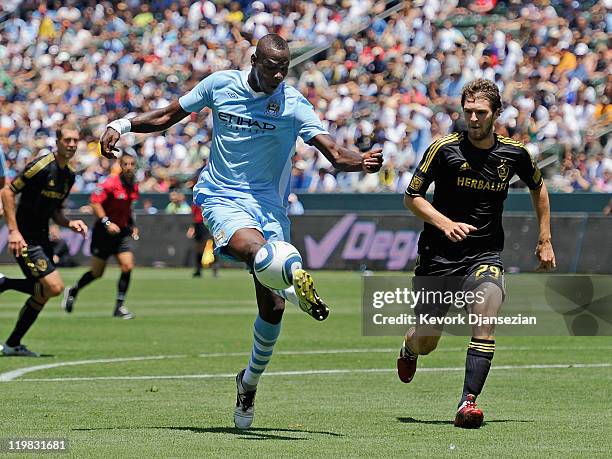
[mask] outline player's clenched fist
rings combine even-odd
[[[538,257],[539,265],[536,271],[550,271],[556,268],[556,261],[555,256],[550,239],[543,241],[539,241],[534,254]]]
[[[362,155],[362,164],[364,172],[368,173],[372,173],[377,172],[382,168],[383,160],[382,149],[378,148]]]
[[[27,247],[27,244],[20,232],[17,230],[9,230],[8,239],[8,247],[9,251],[13,253],[16,256],[20,256],[23,248]]]
[[[70,220],[68,223],[68,228],[74,232],[83,235],[83,237],[87,237],[86,236],[88,229],[87,225],[81,220]]]
[[[478,229],[472,225],[460,222],[453,222],[451,221],[443,230],[446,237],[454,242],[458,242],[466,239],[469,233]]]
[[[101,150],[101,154],[105,157],[111,159],[115,159],[115,152],[119,152],[115,147],[115,146],[120,137],[120,133],[116,130],[108,126],[105,131],[100,140]]]

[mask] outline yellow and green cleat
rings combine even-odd
[[[329,308],[323,300],[318,295],[314,287],[314,282],[311,275],[303,269],[298,269],[293,272],[293,285],[297,296],[298,296],[300,308],[315,319],[319,321],[325,320],[329,314]]]

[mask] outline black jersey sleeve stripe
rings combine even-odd
[[[25,183],[22,178],[23,177],[18,176],[13,180],[9,186],[10,189],[15,193],[19,193],[23,188],[25,184]]]
[[[517,147],[521,148],[525,148],[525,145],[522,143],[518,141],[504,137],[498,137],[498,140],[502,143],[509,145],[517,146]]]
[[[24,173],[25,178],[29,179],[33,177],[55,160],[55,156],[53,154],[49,154],[45,156]]]
[[[439,151],[441,147],[447,144],[457,141],[459,138],[458,134],[453,134],[453,135],[446,137],[442,139],[436,144],[431,149],[426,159],[419,169],[423,172],[426,173],[437,152]]]
[[[9,187],[14,193],[20,193],[26,185],[28,181],[56,159],[53,154],[48,154],[41,159],[23,172],[12,181]]]

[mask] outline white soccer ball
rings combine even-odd
[[[297,269],[302,268],[302,257],[294,246],[284,241],[267,242],[256,254],[254,262],[254,271],[256,276],[260,283],[269,288],[275,290],[284,290],[293,284],[293,272]]]

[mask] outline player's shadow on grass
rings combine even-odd
[[[85,431],[131,429],[161,429],[187,431],[197,433],[209,433],[232,434],[248,440],[308,440],[309,438],[294,437],[290,436],[274,434],[273,432],[310,434],[331,436],[336,437],[341,437],[344,435],[338,433],[323,431],[315,431],[300,429],[270,428],[255,428],[244,430],[228,427],[213,427],[209,428],[191,427],[161,426],[153,426],[149,427],[112,427],[90,428],[76,428],[71,430]]]
[[[397,420],[402,423],[413,424],[439,425],[454,425],[454,420],[421,420],[410,417],[398,417]],[[496,419],[494,420],[484,421],[483,425],[491,423],[528,423],[535,422],[532,420],[523,420],[501,419]]]
[[[270,428],[253,428],[246,430],[228,427],[213,427],[209,428],[187,427],[161,427],[166,429],[175,430],[190,431],[196,433],[213,433],[232,434],[250,440],[308,440],[308,438],[295,437],[275,434],[274,432],[311,434],[338,437],[344,436],[338,433],[323,431],[315,431],[300,429]]]

